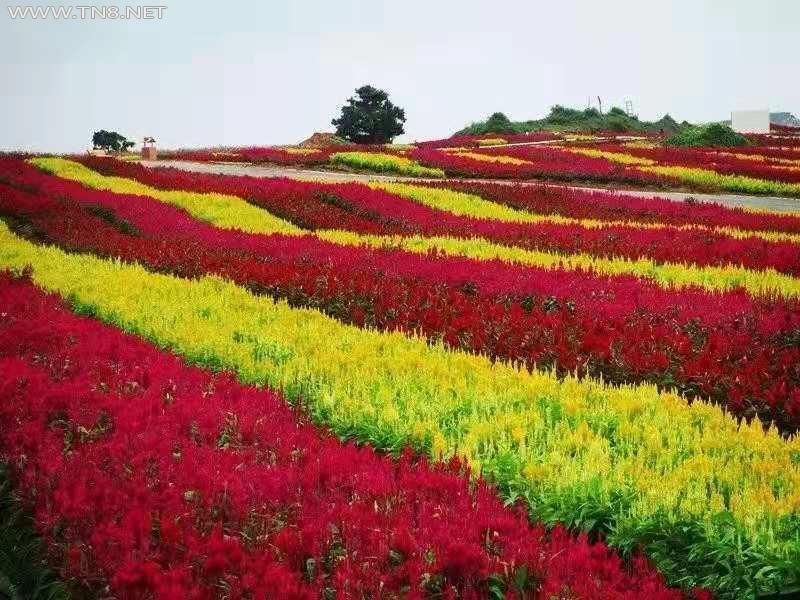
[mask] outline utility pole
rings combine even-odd
[[[634,110],[632,101],[630,99],[626,99],[625,102],[625,110],[626,114],[630,117],[634,117]]]

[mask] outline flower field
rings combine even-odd
[[[791,194],[800,183],[800,153],[788,143],[731,149],[661,148],[652,144],[577,139],[563,146],[507,145],[550,138],[519,135],[420,143],[411,148],[252,149],[179,155],[181,159],[335,165],[427,178],[418,182],[329,183],[204,174],[88,156],[73,159],[0,157],[0,452],[20,503],[31,514],[48,568],[77,593],[90,598],[417,598],[666,599],[751,598],[800,588],[800,216],[566,188],[475,181],[471,178],[556,178],[724,190],[734,180],[748,191]],[[433,181],[445,175],[470,177],[470,181]]]
[[[583,135],[546,132],[487,136],[461,136],[400,146],[335,146],[317,149],[301,148],[244,148],[227,151],[184,151],[166,154],[167,158],[208,162],[270,163],[301,168],[312,167],[343,167],[374,173],[385,173],[424,178],[448,177],[522,180],[539,179],[604,185],[610,184],[661,189],[685,189],[703,192],[725,192],[800,197],[800,143],[796,135],[777,130],[772,136],[752,135],[753,145],[731,148],[687,148],[659,146],[657,138],[629,141],[614,134]]]
[[[751,153],[739,155],[734,152],[722,151],[718,148],[695,149],[662,147],[647,148],[613,143],[594,143],[557,146],[500,146],[465,150],[421,149],[408,154],[421,164],[443,168],[448,175],[516,179],[546,178],[580,181],[663,187],[684,187],[701,191],[722,191],[793,196],[800,196],[800,163],[794,162],[800,155],[791,151],[780,157],[771,157],[774,147],[746,147]]]

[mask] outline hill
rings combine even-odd
[[[636,115],[629,115],[619,107],[614,107],[603,115],[595,107],[582,110],[569,108],[555,104],[551,109],[549,114],[543,119],[513,122],[501,112],[495,113],[484,121],[475,122],[458,131],[455,135],[480,135],[492,133],[524,133],[547,130],[552,131],[609,132],[632,133],[661,132],[669,134],[677,132],[689,123],[679,123],[667,114],[656,122],[641,121]]]

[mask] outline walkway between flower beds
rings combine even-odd
[[[246,175],[260,177],[287,177],[293,179],[330,182],[387,180],[392,181],[426,181],[421,179],[399,176],[353,173],[308,169],[301,169],[272,165],[258,165],[242,163],[211,163],[172,160],[168,161],[142,161],[143,165],[150,167],[173,167],[189,171],[235,175]],[[800,199],[777,197],[754,196],[731,194],[708,194],[685,192],[669,192],[657,190],[646,191],[634,190],[615,190],[620,194],[644,197],[656,196],[677,201],[692,198],[699,202],[714,202],[731,207],[741,207],[783,212],[800,212]],[[459,181],[476,181],[508,184],[513,183],[524,185],[543,185],[541,181],[519,181],[475,179],[477,180],[459,179]],[[583,186],[568,186],[577,189],[593,190],[597,189],[611,191],[606,188],[595,188]],[[560,185],[550,183],[546,185]]]

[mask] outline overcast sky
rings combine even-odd
[[[208,2],[197,0],[140,0],[166,6],[162,20],[12,20],[6,4],[0,17],[0,148],[77,152],[87,147],[93,130],[114,129],[134,140],[152,134],[162,147],[294,143],[317,131],[331,130],[330,121],[355,87],[367,82],[387,90],[395,103],[407,110],[406,140],[442,137],[499,109],[517,121],[540,117],[555,103],[582,108],[599,94],[606,108],[630,98],[641,118],[654,119],[668,112],[679,120],[702,121],[728,118],[731,108],[764,108],[800,112],[800,0],[614,0],[598,1],[408,0],[291,0],[263,2]],[[10,0],[15,5],[38,0]]]

